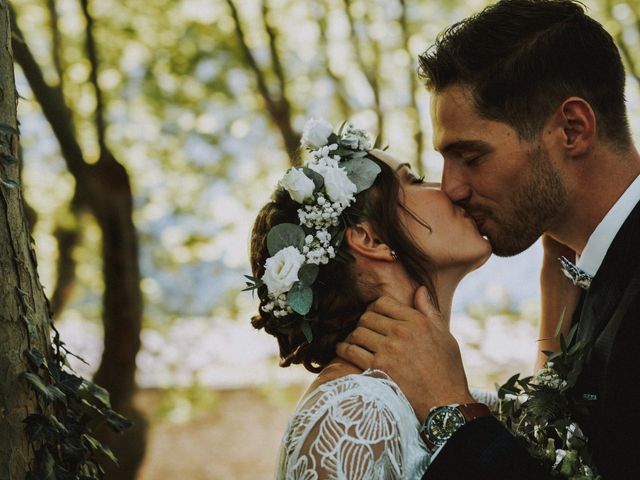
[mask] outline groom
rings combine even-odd
[[[583,11],[581,4],[568,0],[504,0],[447,29],[420,58],[420,74],[432,96],[433,145],[444,157],[442,190],[470,213],[498,256],[508,256],[520,253],[545,234],[543,272],[561,272],[555,249],[561,244],[576,253],[583,291],[572,321],[579,323],[578,338],[594,344],[578,382],[578,393],[591,402],[590,414],[582,422],[597,467],[604,479],[640,479],[640,155],[632,142],[624,98],[625,75],[619,53],[610,35]],[[372,305],[346,343],[338,345],[338,354],[360,367],[383,369],[397,382],[413,406],[420,421],[425,422],[434,407],[472,403],[457,344],[419,288],[414,310],[383,296]],[[453,426],[424,478],[434,479],[504,479],[547,478],[517,440],[492,416],[482,413]]]

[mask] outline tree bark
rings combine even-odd
[[[28,444],[22,421],[27,415],[36,412],[36,400],[18,376],[27,369],[24,351],[31,347],[36,347],[42,352],[49,352],[50,325],[51,317],[47,300],[38,278],[36,258],[25,215],[21,189],[19,184],[18,137],[16,113],[17,99],[15,87],[9,11],[7,0],[0,0],[0,329],[0,480],[23,480],[34,455]]]
[[[15,58],[22,68],[34,94],[55,134],[68,168],[76,182],[76,194],[80,205],[87,206],[98,222],[102,235],[103,274],[105,289],[103,297],[104,350],[100,366],[94,378],[96,382],[110,392],[112,408],[134,422],[134,426],[123,435],[114,434],[105,427],[95,433],[100,441],[109,445],[119,460],[119,468],[105,462],[106,480],[133,480],[142,462],[146,446],[147,423],[141,413],[134,408],[133,397],[135,390],[135,360],[139,349],[143,307],[140,280],[137,233],[133,221],[133,197],[127,171],[114,157],[103,142],[100,160],[94,164],[87,163],[77,139],[71,119],[71,112],[60,89],[47,84],[40,68],[24,40],[19,28],[14,23],[14,28],[19,38],[14,40]]]

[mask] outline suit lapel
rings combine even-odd
[[[640,201],[634,208],[614,239],[590,287],[586,293],[580,314],[578,335],[578,339],[586,342],[595,341],[592,353],[592,357],[588,363],[586,375],[586,384],[594,386],[600,383],[601,377],[604,373],[604,358],[609,356],[609,351],[617,330],[617,326],[606,327],[615,314],[621,299],[637,269],[640,268]]]

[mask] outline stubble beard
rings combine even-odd
[[[508,257],[521,253],[532,245],[549,227],[559,215],[567,203],[567,193],[566,188],[558,173],[550,162],[547,154],[539,148],[529,153],[529,160],[531,167],[530,179],[516,190],[510,206],[500,212],[491,212],[490,217],[495,225],[495,231],[488,233],[488,238],[492,246],[494,254],[503,257]]]

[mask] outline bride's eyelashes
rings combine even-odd
[[[426,177],[424,176],[416,177],[415,175],[411,174],[410,177],[410,183],[413,184],[419,184],[424,183]]]

